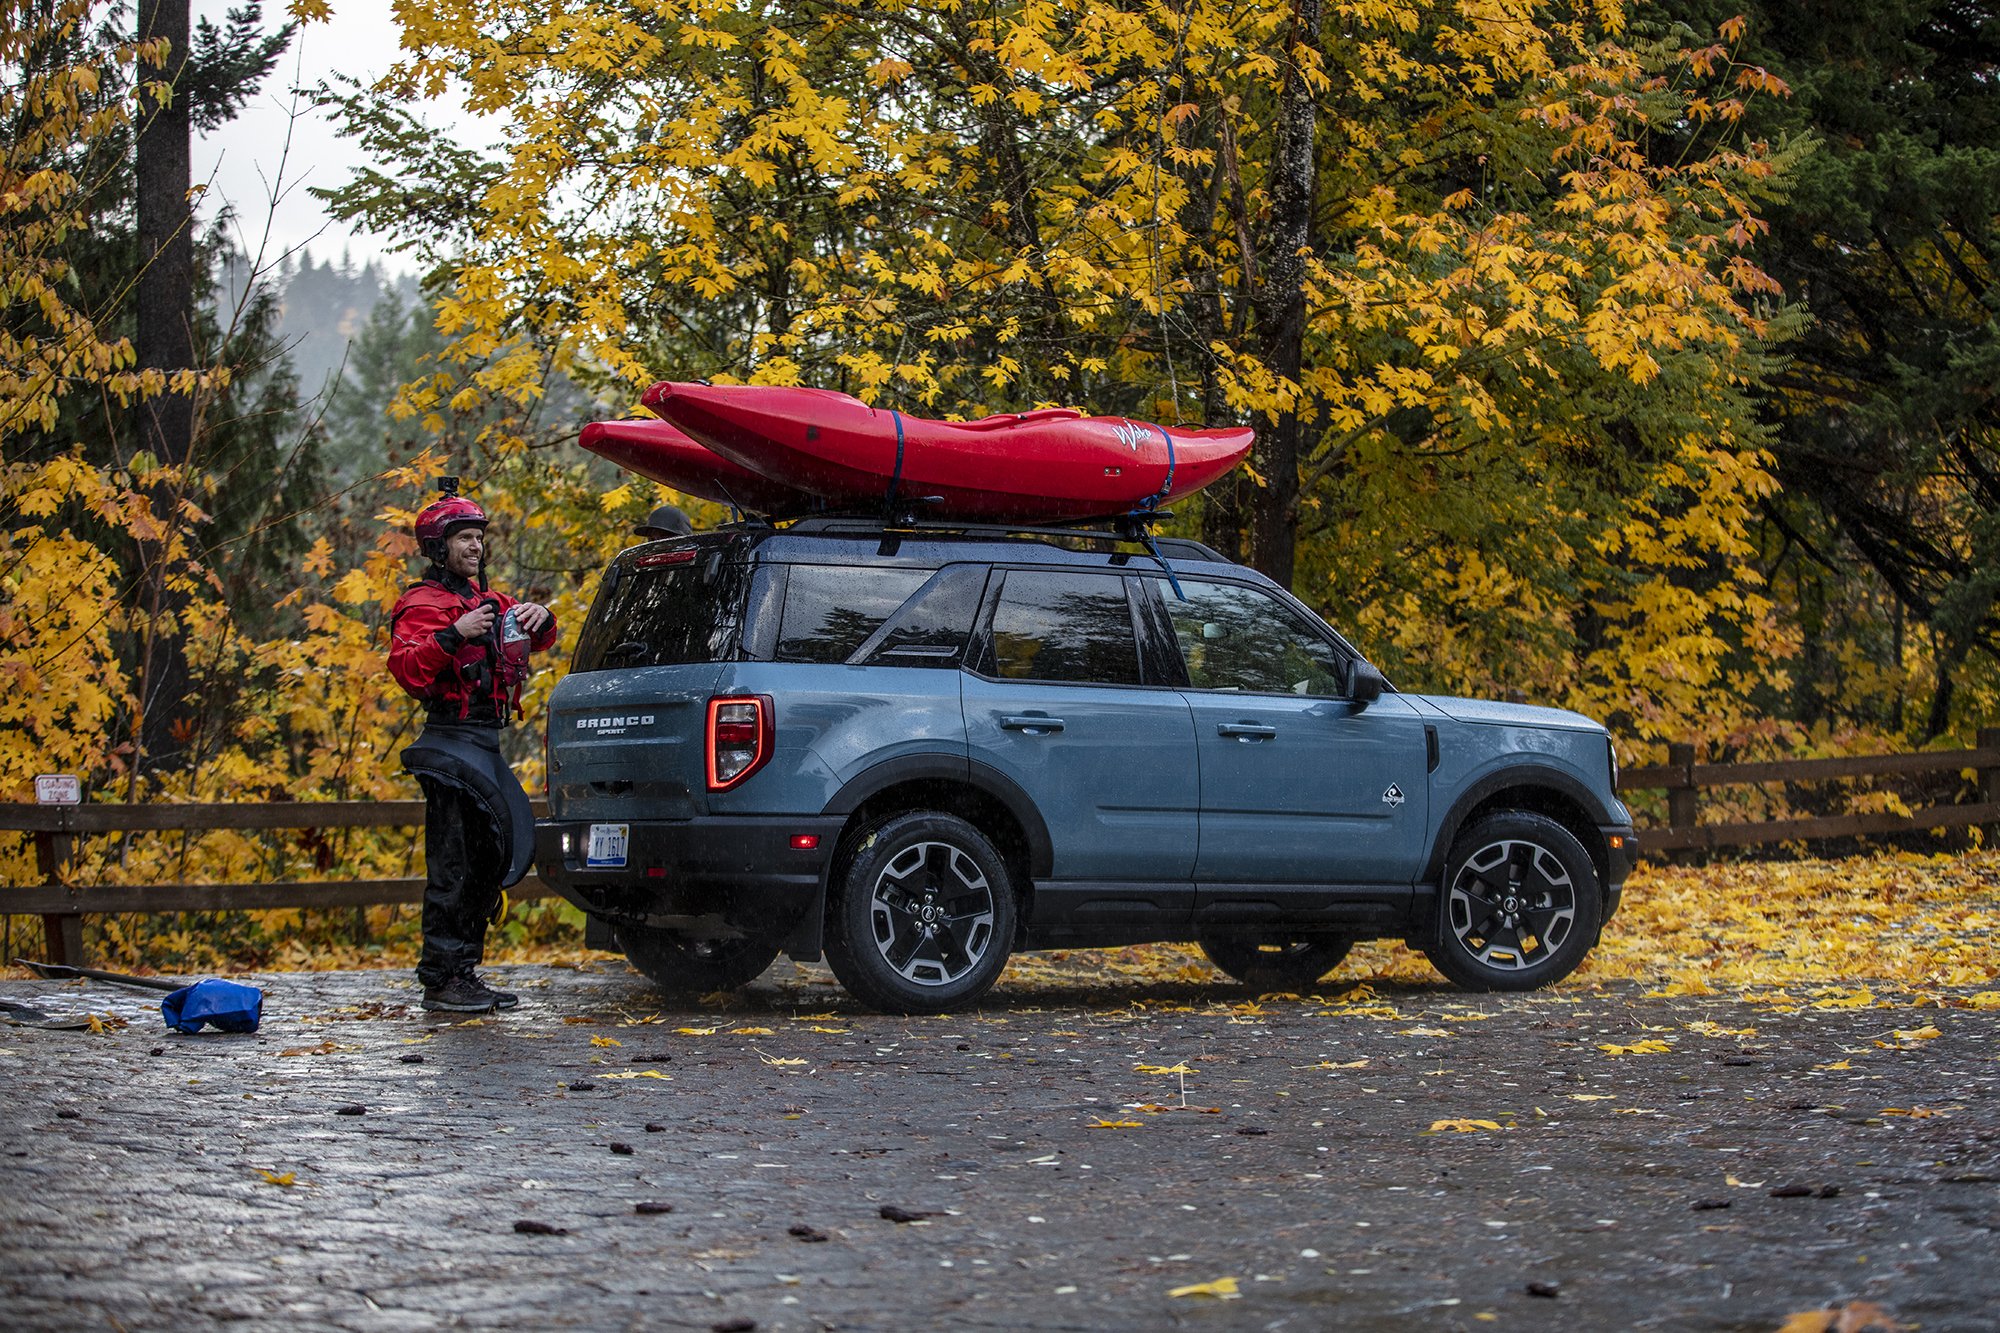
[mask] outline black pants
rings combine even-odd
[[[424,986],[435,988],[457,973],[470,970],[483,960],[485,933],[500,898],[507,857],[486,808],[463,789],[430,777],[419,777],[426,799],[425,842],[427,872],[422,921],[423,945],[416,973]]]

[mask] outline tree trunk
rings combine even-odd
[[[140,78],[176,85],[176,93],[166,101],[143,95],[136,151],[136,223],[141,271],[136,285],[135,348],[138,367],[173,375],[194,369],[194,236],[190,199],[192,123],[182,77],[190,44],[190,0],[139,0],[138,35],[141,41],[165,40],[171,45],[161,66],[141,65]],[[168,531],[158,542],[146,544],[145,611],[172,626],[163,630],[157,623],[146,635],[141,680],[142,744],[147,767],[172,766],[184,746],[189,686],[184,630],[178,622],[186,601],[168,586],[168,555],[186,481],[184,477],[155,488],[152,505]],[[194,414],[193,391],[169,391],[139,404],[139,445],[164,465],[183,466],[191,461]]]
[[[1316,184],[1316,100],[1293,54],[1301,49],[1319,50],[1322,0],[1295,0],[1287,58],[1291,67],[1281,99],[1271,192],[1271,220],[1257,318],[1257,342],[1266,365],[1283,380],[1298,384],[1302,365],[1305,318],[1305,251],[1311,240],[1311,223]],[[1294,572],[1299,492],[1300,424],[1296,411],[1286,410],[1271,427],[1260,429],[1255,457],[1265,485],[1251,493],[1251,564],[1288,589]]]

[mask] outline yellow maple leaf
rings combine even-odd
[[[1893,1035],[1900,1040],[1911,1041],[1929,1040],[1942,1036],[1941,1030],[1933,1025],[1926,1025],[1918,1028],[1894,1030]]]
[[[1099,1119],[1090,1123],[1087,1127],[1092,1128],[1118,1129],[1137,1128],[1142,1127],[1142,1122],[1134,1120],[1121,1120]]]
[[[595,1047],[613,1047],[622,1046],[622,1042],[617,1039],[607,1036],[593,1036],[590,1040],[590,1044]]]
[[[700,1036],[714,1035],[719,1029],[713,1027],[699,1028],[695,1027],[679,1027],[674,1030],[681,1035]]]
[[[1238,1299],[1241,1294],[1238,1290],[1238,1279],[1232,1276],[1221,1278],[1208,1282],[1189,1285],[1171,1289],[1167,1294],[1172,1298],[1203,1296],[1220,1299]]]
[[[731,1035],[772,1035],[773,1030],[767,1027],[757,1026],[745,1026],[732,1029]]]
[[[1139,1064],[1134,1066],[1134,1072],[1150,1075],[1185,1075],[1197,1072],[1183,1063],[1171,1066],[1163,1066],[1147,1064]]]
[[[618,1080],[626,1080],[644,1078],[662,1080],[668,1080],[672,1077],[655,1070],[628,1070],[624,1071],[598,1074],[598,1078]]]
[[[278,1173],[260,1168],[260,1174],[264,1181],[273,1185],[288,1188],[292,1187],[296,1182],[295,1173],[291,1172]]]
[[[1655,1039],[1645,1039],[1630,1044],[1600,1043],[1599,1048],[1614,1056],[1633,1054],[1669,1053],[1673,1048],[1670,1043]]]
[[[1433,1122],[1428,1132],[1460,1132],[1496,1131],[1502,1128],[1497,1122],[1481,1119],[1441,1119]]]

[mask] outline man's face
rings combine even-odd
[[[445,540],[446,568],[455,575],[470,581],[477,575],[483,554],[484,542],[484,529],[476,526],[467,526],[452,532]]]

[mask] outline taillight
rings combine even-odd
[[[718,697],[709,701],[707,715],[707,783],[709,791],[725,791],[748,778],[770,758],[774,741],[774,706],[770,695]]]

